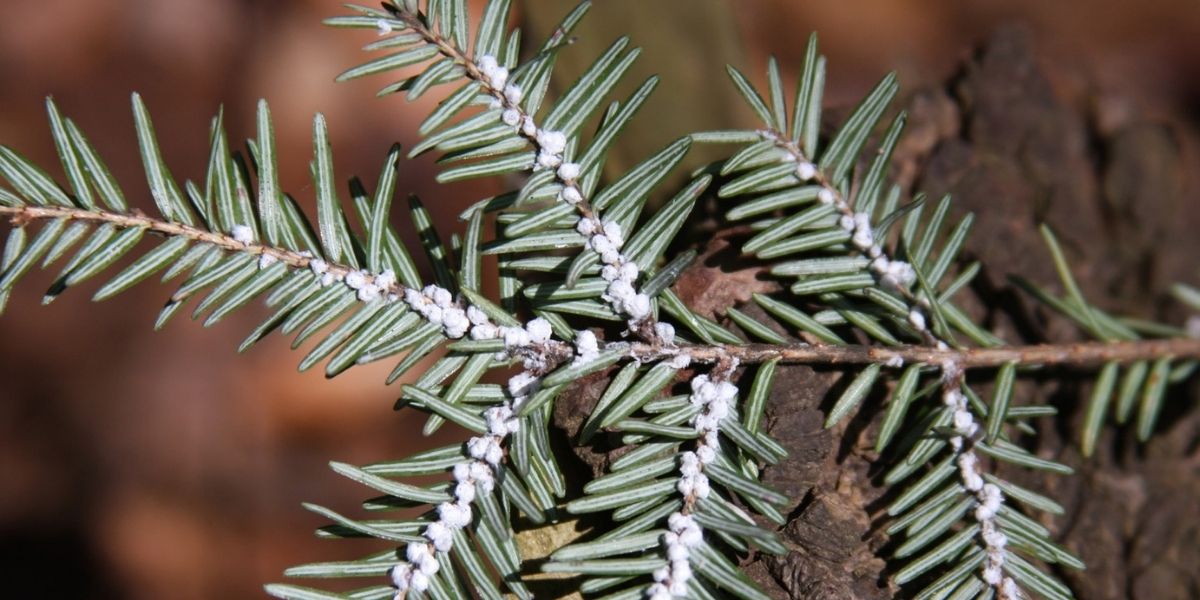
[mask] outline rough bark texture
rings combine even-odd
[[[919,91],[904,101],[912,119],[894,174],[905,188],[955,196],[952,220],[969,211],[978,217],[965,253],[987,267],[971,291],[959,297],[972,315],[1014,343],[1080,339],[1073,326],[1020,298],[1007,279],[1017,273],[1035,282],[1054,285],[1055,275],[1036,224],[1050,222],[1066,248],[1086,295],[1117,314],[1163,317],[1163,292],[1172,281],[1193,279],[1200,248],[1200,211],[1196,211],[1195,148],[1189,135],[1178,128],[1133,117],[1117,121],[1095,113],[1087,92],[1056,85],[1055,72],[1039,64],[1026,30],[1000,29],[945,87]],[[1062,573],[1080,598],[1200,598],[1200,461],[1196,385],[1173,391],[1156,438],[1141,446],[1127,433],[1107,430],[1094,459],[1082,460],[1077,449],[1080,397],[1087,393],[1087,377],[1065,373],[1019,384],[1016,403],[1053,403],[1061,416],[1038,423],[1039,436],[1031,442],[1037,453],[1077,468],[1075,477],[1046,476],[1000,467],[1006,477],[1056,498],[1067,508],[1065,517],[1042,519],[1060,541],[1088,562],[1089,571]],[[888,598],[899,592],[888,580],[885,496],[878,477],[886,465],[872,449],[880,404],[869,399],[854,417],[831,431],[821,427],[832,398],[845,385],[839,372],[781,366],[767,415],[767,430],[791,452],[787,460],[765,472],[766,482],[795,499],[781,535],[792,551],[785,557],[750,556],[744,568],[776,598]],[[744,303],[748,269],[717,240],[675,287],[682,298],[704,314],[721,318],[725,307],[736,305],[753,315],[756,306]],[[603,390],[603,378],[581,382],[575,401],[558,404],[555,423],[571,434]],[[578,453],[597,474],[608,459],[603,441]]]

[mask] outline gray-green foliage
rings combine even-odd
[[[556,550],[542,571],[580,574],[579,590],[589,596],[642,598],[671,563],[666,539],[672,515],[687,514],[706,535],[689,553],[688,597],[766,597],[738,566],[753,551],[787,553],[776,533],[790,499],[759,482],[761,472],[787,455],[762,424],[779,359],[747,367],[739,376],[740,398],[719,421],[719,440],[703,469],[713,491],[701,497],[678,493],[683,457],[703,443],[697,407],[680,383],[701,366],[663,357],[635,362],[619,342],[571,361],[572,344],[589,328],[612,342],[645,334],[625,331],[592,239],[576,230],[582,216],[619,224],[656,320],[679,328],[671,350],[744,344],[739,332],[756,342],[842,345],[861,336],[883,346],[995,347],[1005,343],[957,308],[953,298],[980,270],[959,259],[973,217],[949,221],[950,199],[903,198],[885,179],[906,117],[887,117],[898,83],[886,76],[827,140],[819,134],[826,65],[813,37],[794,92],[788,93],[772,60],[763,94],[731,66],[732,82],[762,121],[758,130],[704,132],[673,142],[611,181],[601,177],[607,153],[657,84],[651,77],[626,99],[609,96],[639,52],[620,38],[556,98],[548,92],[555,62],[588,9],[586,1],[567,13],[550,40],[528,42],[509,26],[509,1],[490,0],[479,22],[470,24],[464,0],[410,0],[327,20],[328,25],[381,31],[367,49],[383,54],[345,72],[339,79],[385,74],[397,78],[380,92],[415,98],[440,85],[451,89],[418,129],[424,138],[408,154],[439,153],[439,181],[521,174],[521,188],[479,201],[462,214],[464,233],[444,237],[418,199],[409,199],[406,219],[421,241],[408,248],[390,221],[401,149],[389,152],[375,191],[353,178],[342,195],[323,116],[314,119],[312,172],[317,220],[310,222],[295,199],[280,190],[270,110],[260,103],[256,133],[242,154],[229,143],[220,113],[213,121],[207,174],[202,181],[178,183],[161,157],[148,110],[135,94],[134,117],[156,219],[139,216],[80,129],[48,100],[51,128],[68,187],[5,146],[0,149],[0,210],[17,220],[0,259],[0,310],[17,281],[33,268],[67,260],[45,301],[87,281],[126,256],[137,257],[100,287],[94,299],[108,299],[156,273],[182,282],[155,322],[158,328],[194,299],[193,317],[208,326],[261,297],[272,312],[239,347],[243,352],[274,330],[313,344],[300,368],[323,364],[331,377],[358,363],[389,359],[397,363],[387,382],[408,376],[401,402],[428,415],[424,434],[450,423],[486,437],[495,407],[514,407],[520,426],[505,437],[506,455],[495,467],[496,489],[473,496],[470,527],[455,529],[423,593],[434,598],[531,596],[515,534],[523,528],[596,512],[596,527],[581,542]],[[993,518],[972,517],[979,500],[965,486],[958,463],[964,454],[1067,475],[1071,469],[1031,454],[1015,435],[1055,409],[1015,403],[1013,382],[1037,365],[1011,363],[946,383],[947,365],[888,363],[850,371],[830,405],[826,427],[834,427],[873,394],[885,396],[876,447],[887,469],[882,484],[895,489],[886,530],[895,540],[893,578],[920,598],[954,598],[1005,592],[981,574],[989,548],[980,527],[995,527],[1006,536],[1004,572],[1026,591],[1049,598],[1070,597],[1068,588],[1036,565],[1084,566],[1037,519],[1037,512],[1062,513],[1056,501],[983,471],[1007,500]],[[327,538],[372,537],[399,546],[358,559],[293,567],[289,578],[366,578],[365,587],[340,594],[294,583],[267,586],[281,598],[386,598],[396,593],[386,577],[412,544],[426,545],[442,504],[457,498],[447,472],[478,459],[463,442],[397,460],[362,466],[333,464],[335,471],[381,494],[363,503],[371,518],[352,518],[316,505],[306,506],[332,523],[317,533]],[[730,307],[728,327],[692,312],[669,288],[696,254],[665,255],[703,194],[718,196],[730,222],[748,222],[752,233],[738,240],[746,261],[761,264],[783,289],[753,299],[769,323]],[[1108,416],[1134,423],[1142,440],[1152,434],[1168,383],[1189,377],[1196,362],[1166,357],[1099,368],[1087,411],[1082,448],[1089,455]],[[497,383],[522,364],[505,339],[454,335],[405,297],[434,283],[499,327],[518,328],[534,316],[544,319],[568,356],[525,365],[542,386],[525,397]],[[549,441],[554,402],[576,379],[608,372],[605,390],[576,440],[585,444],[601,432],[628,448],[603,476],[574,491]],[[1066,293],[1061,297],[1026,281],[1016,283],[1099,341],[1182,337],[1178,328],[1112,317],[1083,299],[1050,229],[1042,229]],[[660,188],[694,143],[735,144],[728,159],[703,170],[673,195]],[[566,136],[559,160],[579,166],[577,176],[539,167],[548,130]],[[979,429],[962,448],[953,443],[956,409],[938,399],[958,394]],[[481,63],[492,56],[522,93],[505,105]],[[879,255],[912,268],[912,280],[896,279],[877,262]],[[1200,291],[1181,285],[1174,291],[1183,302],[1200,311]],[[654,214],[644,209],[655,194],[671,198]],[[483,256],[497,256],[498,271],[485,270]],[[981,383],[994,384],[986,399],[972,390]],[[574,188],[583,202],[564,202]]]

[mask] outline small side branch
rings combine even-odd
[[[695,362],[722,363],[735,360],[742,364],[756,364],[776,359],[787,364],[835,365],[863,365],[870,364],[899,365],[915,363],[937,364],[956,363],[963,369],[995,367],[1011,362],[1021,365],[1058,365],[1088,367],[1110,362],[1127,363],[1169,357],[1180,359],[1200,359],[1200,339],[1174,338],[1168,339],[1110,342],[1095,342],[957,349],[940,349],[930,346],[904,346],[890,347],[859,345],[811,345],[803,344],[691,345],[671,346],[660,343],[635,343],[629,345],[629,356],[645,362],[653,362],[685,355]],[[17,226],[41,219],[60,219],[112,224],[121,228],[142,228],[167,236],[179,236],[232,251],[268,255],[295,268],[306,268],[312,259],[304,254],[268,245],[246,244],[228,235],[180,224],[161,221],[141,214],[122,214],[65,207],[36,206],[14,207],[0,206],[0,218],[8,218]],[[344,276],[354,270],[346,265],[329,264],[327,272]],[[393,284],[389,292],[402,293],[402,286]]]
[[[48,219],[61,219],[80,222],[107,223],[123,229],[130,228],[140,228],[169,237],[182,237],[197,242],[209,244],[229,251],[268,255],[295,268],[306,268],[313,257],[273,246],[241,242],[230,235],[183,224],[166,221],[147,216],[135,210],[128,214],[69,207],[45,206],[28,206],[14,207],[0,206],[0,218],[7,217],[13,225],[18,227],[34,221]],[[352,271],[350,267],[342,265],[330,265],[330,271],[337,275],[345,275]]]
[[[34,221],[58,219],[99,224],[106,223],[122,229],[139,228],[167,237],[182,237],[197,243],[203,243],[233,252],[268,256],[293,268],[308,268],[315,258],[310,254],[264,244],[242,242],[228,234],[153,218],[135,210],[128,214],[69,207],[45,206],[30,206],[14,207],[0,206],[0,220],[7,218],[15,228]],[[324,271],[337,280],[342,280],[356,270],[352,267],[340,264],[328,264]],[[386,293],[404,293],[403,286],[391,282],[382,291]],[[370,278],[373,282],[378,274],[371,274]]]
[[[899,365],[915,363],[937,364],[956,363],[963,369],[995,367],[1011,362],[1021,365],[1049,365],[1094,366],[1110,362],[1126,363],[1169,357],[1184,359],[1200,359],[1200,340],[1184,338],[1113,342],[1095,342],[939,350],[925,346],[884,347],[860,345],[834,346],[752,344],[742,345],[682,346],[673,350],[645,344],[634,344],[631,348],[631,355],[642,360],[651,361],[684,353],[697,362],[714,363],[733,358],[744,364],[760,363],[775,359],[789,364],[834,365],[861,365],[870,364]]]

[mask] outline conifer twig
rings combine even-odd
[[[686,354],[693,362],[714,363],[735,359],[742,364],[757,364],[776,359],[786,364],[835,365],[858,365],[873,364],[898,365],[916,363],[941,364],[953,362],[965,369],[995,367],[1011,362],[1021,365],[1093,366],[1109,362],[1128,363],[1165,357],[1200,359],[1200,340],[1187,338],[1110,342],[1090,342],[955,349],[918,345],[889,347],[865,345],[754,344],[738,345],[682,345],[675,347],[654,343],[629,344],[628,356],[644,361],[656,361]],[[267,245],[242,243],[232,236],[182,224],[159,220],[139,213],[126,214],[66,207],[38,206],[8,207],[0,206],[0,215],[19,225],[42,219],[60,219],[111,224],[123,228],[139,227],[167,236],[179,236],[232,251],[269,255],[294,268],[306,268],[312,258],[301,253]],[[356,270],[349,266],[330,263],[327,272],[344,275]],[[396,291],[403,292],[403,287],[396,283]]]
[[[942,349],[918,345],[889,347],[865,345],[811,345],[799,343],[788,345],[760,344],[734,345],[687,345],[673,351],[644,344],[633,344],[630,354],[644,361],[677,353],[686,353],[693,361],[711,363],[732,358],[744,364],[764,363],[773,359],[786,364],[835,365],[855,365],[878,364],[900,366],[913,363],[943,364],[952,361],[965,369],[995,367],[1011,362],[1020,365],[1092,366],[1110,362],[1128,363],[1167,357],[1179,359],[1200,359],[1200,340],[1187,338],[1162,339],[1112,342],[1090,342],[990,347],[986,348]]]
[[[69,207],[49,206],[22,206],[16,207],[0,206],[0,218],[7,218],[15,228],[31,222],[44,219],[61,219],[73,221],[97,223],[108,223],[120,228],[141,228],[170,237],[183,237],[193,241],[206,243],[226,250],[270,255],[293,267],[306,267],[312,258],[303,254],[282,248],[239,241],[232,235],[184,224],[153,218],[135,209],[128,214]],[[353,270],[350,266],[330,264],[329,269],[336,274],[346,274]]]

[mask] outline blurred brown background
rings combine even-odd
[[[241,357],[233,349],[263,313],[253,308],[208,330],[180,318],[159,335],[151,332],[154,315],[171,288],[145,285],[118,302],[89,303],[94,284],[40,308],[40,292],[56,273],[32,274],[17,290],[0,324],[0,583],[17,598],[259,598],[261,583],[276,580],[288,564],[349,556],[369,549],[311,537],[320,520],[299,508],[303,500],[351,511],[365,491],[326,469],[328,459],[362,463],[397,457],[415,448],[419,419],[388,411],[396,393],[381,384],[390,365],[358,368],[329,383],[318,373],[296,374],[297,355],[277,336]],[[252,134],[255,99],[267,97],[274,111],[285,186],[304,202],[312,202],[305,171],[312,114],[323,111],[330,121],[340,177],[356,173],[372,184],[390,142],[414,143],[414,128],[437,97],[434,93],[412,108],[399,99],[372,99],[385,78],[334,86],[334,75],[363,58],[356,47],[372,36],[323,29],[318,20],[341,11],[334,1],[206,0],[5,0],[0,3],[0,140],[57,171],[41,100],[51,93],[100,148],[135,203],[147,205],[129,110],[129,91],[139,90],[152,110],[166,155],[178,179],[202,177],[208,119],[223,102],[232,140]],[[1200,7],[1194,0],[1069,2],[950,0],[830,2],[598,0],[596,15],[581,28],[581,47],[588,53],[626,30],[646,49],[641,65],[664,72],[654,114],[678,113],[670,122],[643,116],[634,127],[660,126],[623,152],[630,157],[689,128],[729,126],[746,118],[729,100],[722,64],[733,61],[757,76],[770,53],[794,73],[809,30],[819,30],[829,62],[828,104],[851,103],[888,70],[898,70],[906,91],[943,83],[996,25],[1013,20],[1030,25],[1042,56],[1058,65],[1055,83],[1087,102],[1099,128],[1116,127],[1132,112],[1193,128],[1200,126]],[[434,187],[431,162],[406,163],[399,189],[420,193],[446,226],[462,206],[495,190],[488,183]],[[546,0],[517,4],[535,30],[573,3]]]

